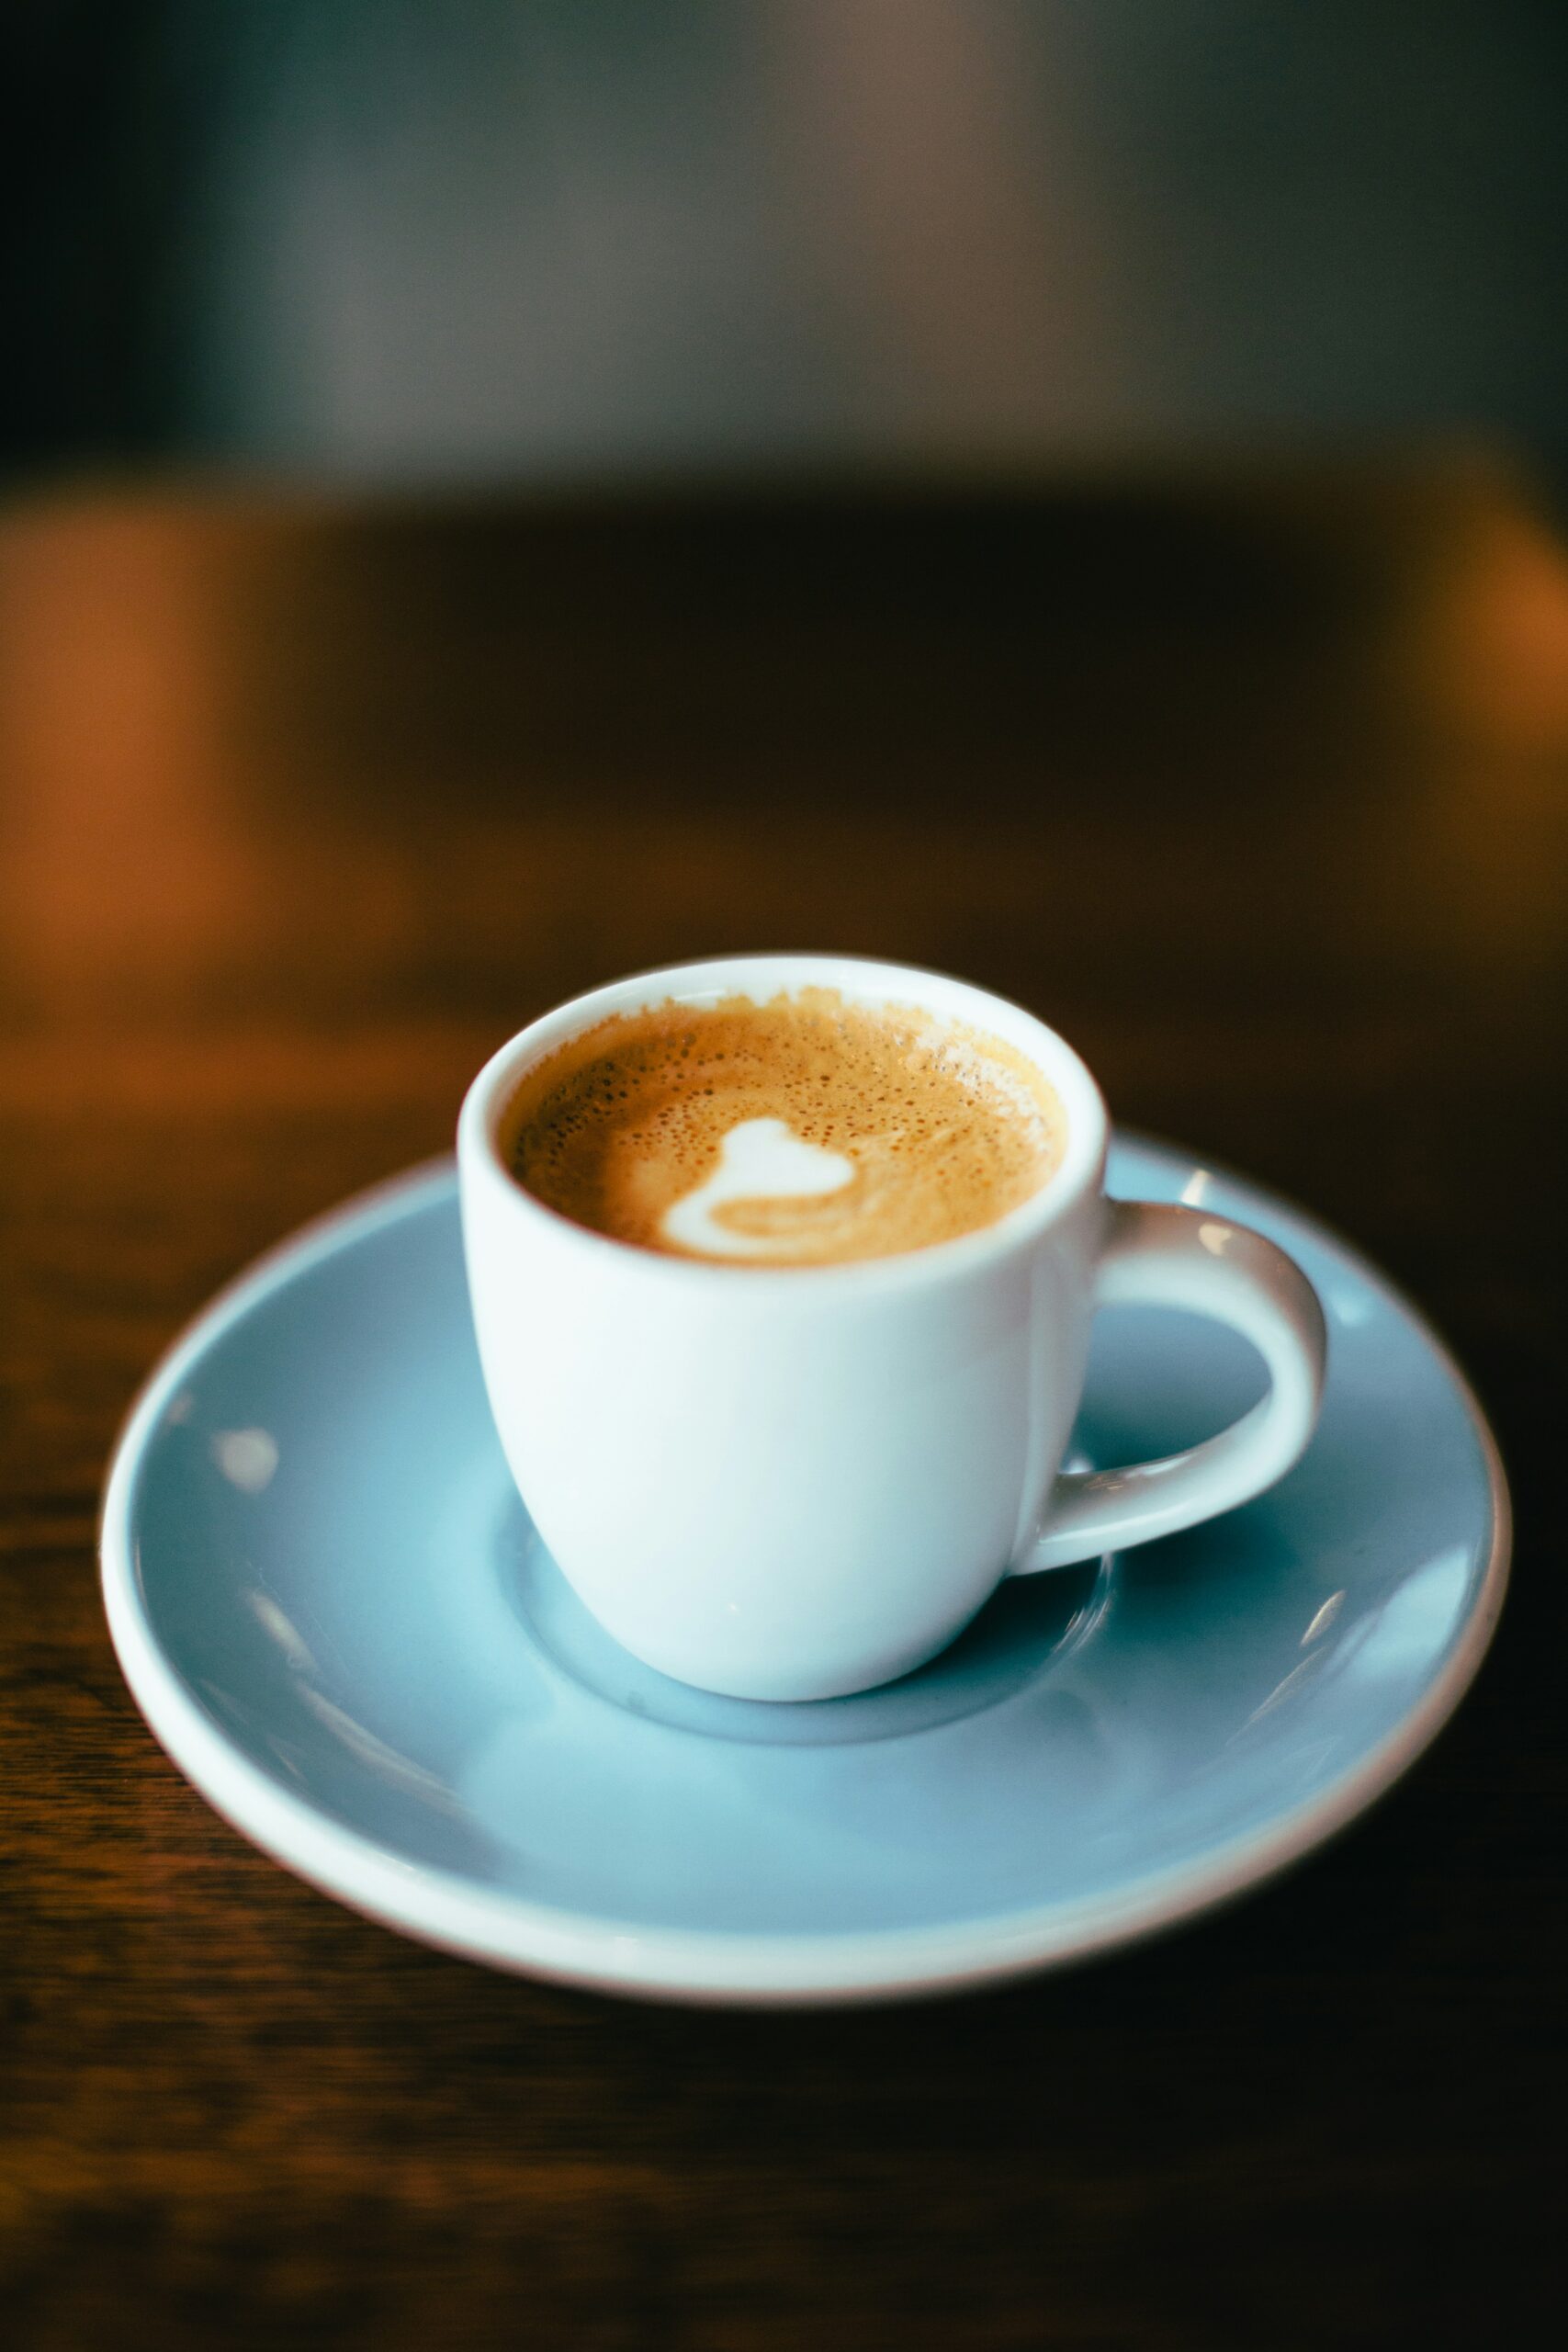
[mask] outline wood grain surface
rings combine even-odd
[[[1501,468],[1459,458],[1339,472],[562,500],[554,504],[362,506],[194,491],[58,492],[0,518],[0,2341],[36,2352],[69,2347],[571,2346],[582,2352],[1021,2352],[1481,2346],[1560,2294],[1560,2230],[1544,2170],[1563,2107],[1560,2010],[1563,1551],[1560,1093],[1568,692],[1568,560],[1527,490]],[[107,1452],[137,1384],[175,1331],[254,1253],[355,1188],[446,1148],[467,1077],[507,1033],[571,990],[656,960],[773,944],[852,949],[945,967],[1027,1001],[1081,1046],[1123,1121],[1191,1143],[1309,1204],[1386,1266],[1452,1340],[1495,1416],[1520,1510],[1514,1588],[1495,1651],[1456,1723],[1374,1815],[1290,1877],[1209,1922],[1111,1961],[983,1996],[840,2015],[699,2014],[617,2003],[487,1973],[367,1925],[284,1873],[227,1829],[161,1756],[118,1676],[96,1591],[93,1524]]]

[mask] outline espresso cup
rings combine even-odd
[[[1107,1111],[1089,1069],[1063,1040],[1022,1009],[946,976],[848,957],[795,955],[733,957],[668,968],[596,989],[531,1024],[491,1058],[464,1100],[457,1139],[464,1243],[480,1360],[499,1436],[524,1501],[561,1570],[604,1628],[638,1658],[679,1680],[725,1694],[787,1702],[851,1694],[907,1673],[943,1649],[1007,1576],[1031,1575],[1148,1542],[1244,1504],[1288,1471],[1308,1443],[1322,1392],[1326,1337],[1317,1297],[1296,1264],[1264,1237],[1204,1210],[1106,1199]],[[834,990],[852,1005],[906,1007],[992,1035],[1027,1057],[1066,1114],[1065,1152],[1041,1189],[987,1226],[907,1254],[802,1267],[740,1266],[657,1253],[585,1229],[525,1191],[507,1162],[507,1111],[526,1072],[607,1017],[663,1004],[768,1000],[807,989]],[[1064,1472],[1097,1306],[1125,1302],[1197,1311],[1233,1327],[1259,1351],[1271,1380],[1264,1398],[1225,1430],[1182,1453],[1131,1465]]]

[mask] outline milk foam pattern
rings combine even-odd
[[[763,1255],[770,1248],[769,1238],[739,1232],[720,1222],[715,1212],[732,1202],[777,1199],[796,1201],[830,1194],[855,1182],[855,1167],[848,1158],[795,1137],[785,1122],[770,1117],[739,1121],[722,1140],[718,1166],[705,1182],[667,1209],[660,1225],[664,1238],[678,1249],[698,1254],[741,1257]],[[803,1238],[809,1249],[809,1232]]]

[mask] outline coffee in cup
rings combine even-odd
[[[561,1046],[529,1073],[511,1108],[506,1146],[511,1168],[525,1190],[573,1222],[627,1244],[670,1255],[771,1267],[836,1264],[928,1248],[990,1225],[1041,1190],[1063,1160],[1066,1118],[1056,1093],[1027,1057],[1000,1037],[910,1004],[862,1004],[821,986],[756,1001],[738,993],[698,1007],[674,1001],[613,1015]]]

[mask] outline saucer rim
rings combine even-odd
[[[815,1934],[615,1927],[601,1917],[488,1891],[435,1866],[408,1861],[286,1790],[232,1746],[164,1655],[148,1614],[136,1550],[134,1510],[143,1462],[170,1401],[194,1366],[252,1309],[341,1249],[457,1194],[456,1162],[446,1155],[360,1192],[276,1243],[215,1294],[160,1359],[131,1405],[112,1452],[98,1527],[101,1584],[112,1644],[134,1701],[169,1759],[231,1826],[294,1874],[359,1914],[433,1947],[505,1970],[603,1993],[703,2006],[803,2007],[938,1996],[1074,1963],[1166,1931],[1225,1905],[1308,1857],[1384,1795],[1435,1740],[1472,1683],[1489,1647],[1506,1595],[1512,1544],[1512,1506],[1497,1443],[1469,1378],[1424,1316],[1352,1246],[1307,1210],[1189,1148],[1118,1127],[1111,1141],[1198,1167],[1304,1228],[1408,1319],[1458,1395],[1477,1438],[1490,1494],[1491,1547],[1465,1622],[1441,1672],[1400,1724],[1324,1791],[1198,1862],[1179,1863],[1079,1900],[932,1926]]]

